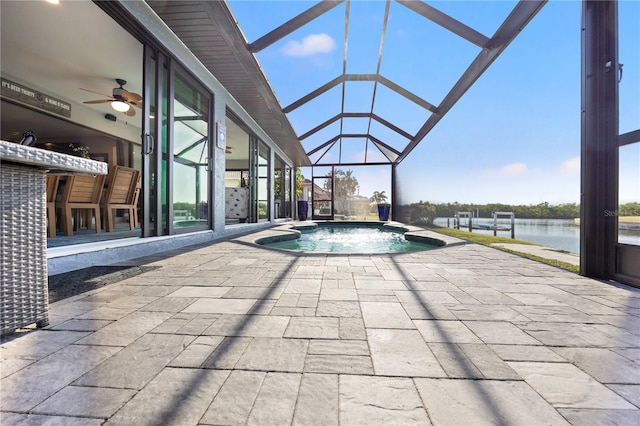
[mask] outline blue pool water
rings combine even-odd
[[[300,239],[263,244],[266,246],[297,251],[331,253],[357,253],[362,254],[385,253],[397,253],[433,249],[437,246],[405,240],[403,232],[385,229],[381,226],[347,226],[341,225],[337,226],[325,225],[312,230],[302,230]]]

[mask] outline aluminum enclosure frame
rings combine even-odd
[[[387,0],[376,73],[367,74],[347,74],[345,54],[342,66],[342,74],[306,94],[287,106],[277,105],[287,131],[291,130],[286,114],[337,86],[342,86],[342,107],[337,115],[296,135],[298,143],[334,123],[340,122],[340,131],[328,140],[322,141],[302,150],[306,157],[302,162],[299,155],[295,156],[299,166],[347,165],[341,161],[329,164],[321,162],[324,154],[336,144],[353,137],[364,138],[383,153],[392,168],[392,202],[396,204],[397,185],[396,168],[431,131],[491,65],[546,4],[548,0],[520,0],[492,36],[482,34],[420,0],[392,0],[482,49],[438,104],[418,97],[409,90],[389,80],[379,73],[391,0]],[[637,258],[637,248],[617,244],[617,217],[606,212],[616,212],[618,207],[618,150],[620,146],[636,142],[640,137],[640,130],[618,135],[617,54],[617,0],[607,1],[582,0],[582,80],[581,193],[581,275],[604,279],[623,279],[627,282],[640,282],[640,274],[629,265]],[[226,2],[189,2],[206,9],[211,25],[225,29],[225,40],[231,47],[238,63],[250,69],[260,69],[255,54],[339,5],[345,5],[345,32],[344,49],[346,53],[349,24],[349,0],[326,0],[320,2],[254,41],[241,40],[243,36]],[[345,86],[352,81],[373,81],[373,96],[375,101],[376,88],[382,85],[424,109],[428,117],[416,133],[410,133],[385,118],[383,113],[373,111],[373,100],[370,108],[363,111],[344,111]],[[267,106],[247,96],[245,108],[253,114],[263,116],[274,104],[275,97],[268,93],[270,88],[260,73],[260,93]],[[372,121],[381,124],[406,140],[406,146],[392,148],[391,144],[371,132]],[[354,135],[342,131],[343,120],[356,117],[369,119],[369,131]],[[194,41],[193,51],[205,61],[209,59]],[[172,9],[181,7],[181,1],[152,2],[152,4],[171,4]],[[310,153],[318,156],[315,163],[309,160]],[[199,44],[206,41],[206,35],[198,39]],[[186,39],[185,44],[189,47],[191,41]]]
[[[640,141],[640,129],[619,136],[619,77],[621,68],[618,51],[618,1],[584,0],[582,4],[582,109],[581,136],[581,180],[580,275],[602,279],[614,279],[640,287],[640,247],[618,243],[619,147]]]
[[[617,2],[588,1],[582,3],[582,87],[581,164],[580,271],[583,275],[604,279],[609,278],[615,270],[615,258],[613,250],[617,241],[617,217],[604,213],[617,211],[618,203],[618,156],[617,152],[618,122],[618,89],[617,72],[618,56],[617,33]]]
[[[438,106],[417,96],[409,90],[391,81],[380,74],[380,70],[391,0],[387,0],[376,72],[372,74],[346,74],[346,55],[345,55],[342,74],[281,109],[286,115],[336,86],[342,85],[342,108],[339,114],[298,136],[301,141],[340,119],[341,127],[344,118],[355,117],[351,114],[369,114],[359,116],[369,118],[369,122],[375,120],[409,140],[397,157],[393,159],[389,158],[389,163],[397,165],[416,147],[517,36],[549,0],[520,0],[492,37],[488,37],[421,1],[395,0],[401,5],[481,48],[480,52],[452,87]],[[373,104],[378,83],[383,85],[416,104],[430,113],[427,119],[416,134],[412,135],[373,113]],[[343,1],[326,1],[315,5],[259,39],[252,43],[247,43],[247,50],[254,53],[282,38],[341,3]],[[345,84],[350,81],[374,81],[373,98],[370,111],[345,113]],[[346,136],[341,132],[333,138],[307,151],[308,156],[323,148],[330,149],[336,141]],[[344,48],[346,53],[348,36],[350,0],[346,0],[345,33]],[[377,146],[372,136],[369,132],[366,138]]]

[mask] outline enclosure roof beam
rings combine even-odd
[[[631,144],[636,142],[640,142],[640,129],[637,130],[629,132],[619,135],[618,140],[618,145],[621,146]]]
[[[315,166],[320,166],[324,167],[329,166],[354,167],[361,166],[388,166],[392,164],[390,161],[388,162],[364,162],[358,163],[352,162],[348,163],[344,162],[338,163],[317,163],[312,164]]]
[[[373,113],[351,112],[346,112],[334,116],[317,126],[300,136],[299,135],[299,140],[303,140],[342,118],[371,118],[409,140],[413,139],[413,135],[412,135]]]
[[[438,108],[399,85],[380,75],[374,74],[343,74],[314,90],[281,110],[286,114],[294,110],[326,92],[339,84],[348,81],[376,81],[382,84],[420,106],[434,113],[438,113]]]
[[[342,118],[343,114],[338,114],[329,119],[310,130],[297,138],[302,141],[303,140],[319,131],[333,123],[341,118]]]
[[[331,144],[337,141],[340,137],[340,135],[337,135],[326,142],[317,147],[312,150],[308,152],[307,151],[307,156],[309,156],[319,151],[330,144]]]
[[[293,32],[335,7],[344,2],[344,0],[323,0],[315,5],[286,22],[255,41],[247,45],[247,49],[252,53],[256,53],[262,50]]]
[[[413,139],[413,135],[412,135],[396,126],[384,119],[373,113],[372,112],[371,117],[372,118],[381,124],[394,131],[409,140]]]
[[[396,0],[397,2],[446,29],[450,31],[481,48],[485,47],[489,39],[484,35],[462,23],[422,1],[410,0]]]
[[[400,152],[368,133],[347,133],[343,134],[340,134],[333,138],[329,142],[336,140],[334,139],[345,138],[365,138],[369,139],[376,144],[381,146],[395,154],[400,155]],[[317,147],[314,151],[318,151]],[[327,143],[323,144],[326,145]],[[308,153],[311,154],[312,152]]]
[[[379,145],[378,147],[378,142],[382,143],[382,142],[375,138],[371,136],[370,138],[375,147],[378,148],[379,152],[382,153],[389,162],[389,163],[393,163],[394,160],[389,157],[382,149],[381,150]]]
[[[432,104],[421,98],[417,96],[413,93],[407,90],[401,86],[389,80],[381,75],[376,76],[376,80],[390,89],[401,95],[425,109],[429,110],[433,113],[438,113],[438,108]]]
[[[367,138],[369,135],[366,133],[346,133],[344,134],[340,134],[339,136],[343,138]]]
[[[336,138],[331,144],[331,146],[325,150],[323,154],[318,158],[314,164],[318,164],[324,157],[333,147],[337,142],[339,139],[340,138]]]
[[[373,136],[372,135],[368,135],[368,137],[374,144],[379,145],[397,155],[400,155],[400,152]]]
[[[355,133],[351,134],[340,134],[335,136],[326,142],[315,148],[307,153],[307,155],[311,155],[317,152],[325,147],[330,144],[341,138],[365,138],[369,139],[376,144],[381,146],[395,154],[400,155],[400,152],[368,133]]]
[[[282,110],[285,114],[290,112],[294,110],[315,98],[331,89],[346,80],[344,74],[339,76],[328,82],[299,99],[291,104],[287,106]]]
[[[346,81],[373,81],[375,78],[375,74],[342,74],[309,93],[281,110],[285,113],[288,113],[303,105],[334,87]]]

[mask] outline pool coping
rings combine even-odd
[[[302,251],[294,250],[282,249],[266,246],[265,244],[277,242],[294,240],[300,238],[301,230],[305,230],[317,228],[319,224],[326,224],[350,226],[355,225],[382,226],[386,228],[403,231],[405,238],[409,241],[432,245],[439,248],[448,246],[463,245],[467,243],[465,240],[441,234],[415,226],[409,225],[394,221],[383,222],[361,221],[306,221],[302,222],[291,222],[267,229],[254,234],[239,237],[238,240],[265,248],[297,253]],[[327,254],[338,255],[342,253],[319,252],[319,254]],[[355,253],[345,253],[353,255]]]

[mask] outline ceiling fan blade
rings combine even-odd
[[[133,108],[129,108],[124,114],[131,117],[136,115],[135,109]]]
[[[114,101],[111,99],[104,99],[102,100],[98,100],[88,101],[82,102],[85,104],[95,104],[108,103]]]
[[[143,99],[142,98],[139,94],[131,92],[125,92],[121,94],[122,98],[129,102],[139,102]]]
[[[81,90],[92,93],[108,97],[110,97],[110,95],[105,95],[107,94],[102,93],[87,89],[81,88],[79,89]]]
[[[143,106],[141,102],[127,102],[130,104],[138,108],[142,109],[142,105]]]

